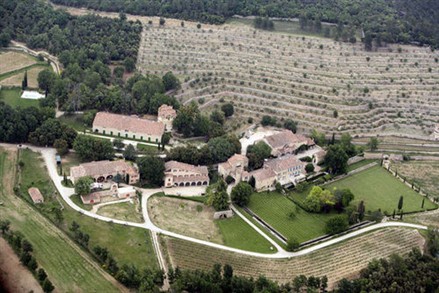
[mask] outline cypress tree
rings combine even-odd
[[[22,83],[22,90],[25,90],[28,86],[28,82],[27,71],[26,69]]]
[[[398,204],[398,210],[402,210],[403,204],[403,196],[400,196],[400,198]]]

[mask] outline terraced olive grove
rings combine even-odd
[[[228,24],[219,26],[203,25],[199,28],[193,23],[166,22],[164,26],[147,24],[143,29],[137,67],[142,73],[162,74],[170,70],[179,75],[183,87],[175,94],[183,102],[202,99],[204,106],[212,106],[221,99],[234,102],[240,121],[246,121],[248,117],[274,116],[281,120],[290,118],[299,122],[299,127],[305,131],[315,128],[328,133],[348,132],[352,134],[390,134],[428,137],[439,119],[439,53],[424,47],[397,45],[388,45],[372,52],[365,51],[362,43],[355,44],[336,42],[330,39],[260,31],[246,25]]]

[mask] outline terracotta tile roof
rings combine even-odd
[[[140,118],[139,117],[116,114],[105,112],[98,112],[95,117],[93,124],[93,128],[97,127],[101,127],[109,129],[113,129],[149,135],[159,136],[163,135],[166,126],[162,123]]]
[[[138,172],[136,167],[123,160],[111,161],[106,160],[104,161],[95,161],[87,163],[81,164],[81,165],[70,168],[70,175],[75,178],[78,178],[86,176],[92,176],[92,177],[101,175],[106,174],[113,174],[118,173],[122,174],[125,172],[132,173],[136,173]]]
[[[38,188],[34,187],[32,187],[28,189],[28,192],[34,203],[39,203],[44,201],[44,198]]]
[[[241,165],[245,167],[248,166],[248,158],[245,156],[240,154],[236,154],[231,157],[225,162],[218,164],[221,165],[224,169],[229,170],[234,166],[235,166],[240,163]]]
[[[169,106],[165,104],[162,104],[158,109],[158,117],[165,118],[163,119],[175,118],[177,115],[176,111],[174,110],[172,106]]]
[[[264,168],[268,168],[278,173],[286,170],[293,167],[299,166],[304,167],[305,163],[297,159],[298,158],[294,155],[288,155],[271,160],[270,160],[264,163]]]
[[[196,166],[176,161],[169,161],[165,163],[165,172],[170,172],[174,169],[175,169],[197,173],[204,175],[208,175],[208,170],[206,166]]]
[[[275,178],[276,176],[276,175],[271,169],[267,168],[261,168],[263,169],[258,169],[249,173],[249,177],[251,177],[253,176],[256,181],[262,181],[271,178]]]
[[[315,143],[310,139],[302,135],[298,134],[294,134],[292,131],[288,130],[284,130],[280,132],[266,137],[265,139],[270,146],[275,149],[281,148],[287,145],[292,145],[301,143],[311,145]]]
[[[187,182],[200,182],[209,181],[209,179],[208,175],[195,175],[193,176],[173,176],[173,181],[174,183]]]

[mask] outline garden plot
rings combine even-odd
[[[403,212],[408,212],[423,211],[422,205],[423,197],[401,181],[396,178],[383,168],[379,166],[375,166],[327,185],[324,187],[332,190],[333,188],[342,189],[347,188],[351,190],[355,197],[353,204],[358,205],[361,200],[364,200],[365,206],[367,211],[375,211],[379,209],[384,212],[393,213],[393,210],[397,210],[400,195],[404,197],[403,204]],[[426,199],[424,205],[424,209],[432,209],[438,206]]]
[[[364,52],[362,44],[339,43],[329,39],[256,31],[251,26],[227,25],[222,26],[182,27],[173,25],[157,26],[146,26],[143,32],[137,67],[144,73],[163,74],[171,69],[184,80],[182,88],[176,95],[183,103],[202,98],[207,102],[222,99],[234,102],[239,118],[269,115],[283,119],[290,118],[299,122],[302,129],[307,130],[314,128],[327,132],[338,131],[355,134],[370,133],[393,133],[428,136],[434,123],[439,120],[439,64],[435,58],[439,58],[439,53],[420,47],[391,45],[376,52]]]
[[[329,280],[329,288],[333,287],[335,283],[343,278],[351,278],[357,276],[361,269],[365,268],[370,261],[376,258],[388,257],[392,254],[406,254],[416,247],[422,248],[425,241],[417,231],[407,229],[393,228],[375,231],[317,251],[303,256],[279,260],[258,258],[220,250],[173,238],[165,238],[172,265],[184,269],[194,269],[210,270],[215,263],[228,264],[232,266],[235,274],[256,278],[262,275],[280,283],[291,282],[295,276],[303,274],[307,276],[327,276]]]

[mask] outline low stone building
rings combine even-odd
[[[176,111],[174,110],[172,106],[169,106],[165,104],[162,104],[158,109],[158,118],[157,116],[158,122],[164,123],[165,127],[165,131],[172,131],[172,124],[177,115]]]
[[[165,126],[162,122],[158,122],[140,118],[136,116],[131,116],[116,114],[105,112],[98,112],[93,122],[93,132],[101,134],[114,136],[122,138],[135,139],[147,142],[160,143],[163,134],[165,130]]]
[[[73,183],[77,182],[78,179],[82,177],[89,176],[93,178],[95,182],[105,182],[111,180],[119,174],[123,180],[128,184],[134,184],[139,182],[139,171],[136,165],[122,160],[112,161],[105,160],[103,161],[95,161],[87,163],[82,164],[78,166],[70,168],[70,178]]]
[[[35,187],[32,187],[28,189],[28,194],[29,194],[31,198],[34,203],[35,204],[39,204],[44,202],[44,198],[39,189]]]
[[[271,190],[275,188],[275,184],[278,182],[283,186],[288,186],[295,185],[306,178],[306,173],[305,169],[306,163],[299,160],[293,155],[287,155],[282,157],[266,161],[261,169],[256,170],[249,173],[245,172],[243,175],[243,181],[250,181],[253,176],[255,183],[255,189],[258,191],[267,190]]]
[[[236,182],[240,182],[242,177],[243,172],[247,169],[249,161],[247,157],[243,155],[239,154],[236,154],[231,157],[225,162],[219,164],[218,167],[218,173],[224,178],[231,176]]]
[[[283,130],[283,131],[266,137],[262,139],[266,144],[270,146],[272,150],[271,153],[272,156],[277,157],[290,154],[295,154],[303,147],[307,148],[315,146],[315,142],[310,138],[300,134],[295,134],[289,130]]]
[[[165,174],[164,181],[165,187],[172,187],[181,186],[179,187],[188,186],[205,186],[209,184],[208,170],[206,166],[196,166],[176,161],[170,161],[165,163]]]

